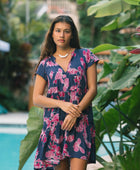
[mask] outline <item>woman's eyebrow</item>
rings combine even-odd
[[[71,28],[67,28],[65,29],[63,30],[71,30]],[[62,29],[62,28],[57,27],[54,29]]]

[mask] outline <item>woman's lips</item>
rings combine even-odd
[[[63,38],[61,41],[61,39],[57,41],[62,42],[64,42]]]

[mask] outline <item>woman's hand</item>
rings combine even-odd
[[[77,117],[76,118],[80,116],[81,112],[79,108],[79,106],[69,102],[62,102],[60,106],[59,107],[65,112],[73,117]]]
[[[61,130],[65,130],[70,131],[74,125],[76,121],[77,118],[75,117],[70,116],[72,115],[67,115],[65,118],[61,128],[63,129]]]

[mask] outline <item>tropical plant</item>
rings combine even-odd
[[[94,14],[96,18],[100,17],[111,16],[115,16],[115,18],[105,25],[101,30],[108,31],[113,30],[127,26],[125,27],[132,26],[130,27],[134,26],[135,28],[137,24],[138,26],[138,21],[137,19],[140,15],[139,10],[140,12],[140,6],[139,8],[140,0],[105,0],[101,0],[99,1],[94,5],[91,5],[88,9],[87,13],[89,14],[87,15],[92,15]]]
[[[128,10],[124,12],[121,12],[121,14],[116,14],[114,13],[114,9],[112,6],[115,4],[112,1],[113,5],[111,6],[109,2],[107,1],[87,0],[77,0],[78,4],[78,10],[80,25],[80,30],[79,32],[81,45],[84,47],[95,47],[100,44],[105,43],[110,43],[123,46],[126,45],[130,45],[135,43],[135,41],[131,39],[128,41],[130,35],[134,28],[137,24],[137,19],[135,18],[139,18],[139,14],[138,12],[134,12],[136,8],[133,6]],[[100,8],[100,10],[105,11],[105,12],[106,13],[103,12],[102,16],[100,17],[95,14],[98,12],[92,13],[98,9],[97,4]],[[128,27],[129,24],[131,27],[131,29],[123,30],[122,28],[124,27]],[[118,11],[122,9],[119,9],[120,5],[120,1],[118,1],[117,6]],[[110,15],[106,14],[107,12],[106,11],[111,10],[109,9],[113,9],[113,10],[109,11]],[[130,14],[132,9],[133,13],[131,17],[130,18],[129,12]],[[87,7],[88,9],[88,17],[87,14]],[[124,30],[126,33],[127,30],[127,33],[123,34]],[[139,9],[137,6],[137,11],[139,11]],[[95,8],[95,10],[93,11],[92,9]]]
[[[38,143],[39,138],[41,131],[41,130],[43,126],[43,109],[35,107],[30,108],[29,117],[27,121],[27,127],[28,133],[24,139],[24,140],[21,141],[20,152],[19,162],[19,166],[18,170],[21,170],[23,167],[25,163],[29,157],[35,149]]]
[[[122,56],[122,60],[118,63],[118,58],[115,63],[114,58],[121,57],[118,54],[115,56],[114,52],[110,54],[114,56],[113,57],[113,61],[110,57],[110,63],[105,63],[102,71],[99,75],[98,80],[111,74],[108,84],[107,88],[103,87],[99,87],[97,96],[93,102],[93,107],[95,120],[96,134],[96,140],[97,150],[101,143],[103,145],[112,159],[113,163],[113,168],[117,166],[116,161],[113,160],[118,160],[117,154],[123,157],[123,153],[125,156],[125,150],[123,146],[125,144],[137,153],[137,148],[140,140],[139,135],[140,129],[139,120],[140,110],[139,112],[140,99],[139,95],[140,89],[140,70],[139,65],[140,59],[136,58],[135,56],[131,55]],[[115,147],[111,137],[115,132],[119,133],[120,138],[119,145],[119,153],[116,153]],[[113,153],[107,148],[103,140],[104,134],[108,134],[109,140],[112,147]],[[128,88],[133,87],[130,91],[122,93],[119,91],[126,87]],[[97,160],[104,165],[106,164],[106,161],[101,158],[97,155]],[[129,96],[127,100],[123,102],[122,99]],[[106,106],[111,106],[111,108],[106,111]],[[132,138],[132,131],[136,132]],[[138,167],[139,163],[137,162],[136,166]],[[131,164],[130,169],[133,169]],[[118,165],[122,167],[121,163]],[[92,51],[96,51],[96,47],[95,49]],[[114,104],[111,103],[114,102]]]
[[[140,63],[139,55],[132,55],[128,54],[128,55],[124,57],[122,55],[122,61],[120,61],[120,65],[114,73],[115,64],[112,70],[112,64],[114,61],[114,59],[109,63],[105,63],[103,71],[99,75],[99,79],[102,78],[110,73],[114,72],[108,84],[107,89],[101,88],[101,94],[99,91],[99,94],[93,102],[93,105],[96,106],[94,109],[97,116],[96,120],[96,135],[98,140],[97,145],[101,143],[105,147],[113,162],[111,164],[107,162],[101,158],[97,156],[98,161],[104,165],[104,169],[114,169],[118,168],[131,170],[132,169],[139,169],[139,163],[137,154],[138,154],[140,149],[139,146],[140,139],[139,134],[140,129],[139,118],[140,110],[139,112],[140,99],[137,94],[140,90],[140,78],[139,61]],[[139,0],[133,1],[126,0],[122,1],[116,0],[117,1],[101,1],[94,5],[88,8],[88,15],[95,14],[95,17],[101,17],[113,15],[116,15],[116,18],[101,29],[107,31],[123,27],[134,26],[138,24],[136,19],[139,14],[136,12],[139,11],[139,6],[130,6],[133,5],[138,5],[140,1]],[[111,137],[114,132],[120,132],[120,147],[119,156],[117,156]],[[103,141],[103,137],[106,132],[108,134],[113,151],[113,154],[110,152]],[[101,45],[94,49],[93,52],[98,52],[108,50],[110,46],[106,45]],[[126,92],[120,96],[119,92],[124,86],[127,87],[133,86],[132,90]],[[126,48],[133,54],[139,54],[139,46],[137,46],[137,49],[132,49],[135,47]],[[125,102],[121,102],[121,98],[131,95]],[[105,107],[109,104],[112,108],[105,112]],[[112,105],[111,100],[112,102],[115,98],[116,106]],[[125,142],[126,148],[126,153],[123,146]],[[135,134],[132,138],[132,132],[135,131]],[[112,56],[115,58],[116,56],[113,52]],[[131,74],[132,72],[137,74],[138,75]],[[126,136],[128,141],[124,140]],[[114,4],[117,8],[113,8]],[[135,15],[135,19],[131,20]],[[135,30],[139,31],[139,27]],[[121,55],[117,55],[119,59]],[[137,33],[133,35],[140,35]],[[114,48],[111,44],[111,48]],[[133,159],[134,165],[132,162]]]

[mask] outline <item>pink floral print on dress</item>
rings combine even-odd
[[[59,164],[61,160],[67,157],[72,158],[77,158],[86,160],[90,163],[94,163],[96,159],[95,154],[95,130],[93,120],[93,116],[92,107],[91,105],[86,109],[85,109],[77,120],[73,128],[69,131],[65,131],[61,129],[62,124],[67,114],[59,108],[44,108],[44,119],[43,128],[41,133],[36,153],[34,164],[35,169],[47,170],[47,168],[55,166]],[[76,49],[72,54],[71,60],[68,66],[67,71],[64,71],[60,65],[56,63],[55,57],[51,56],[43,60],[38,67],[37,74],[44,78],[47,82],[48,86],[47,97],[77,104],[80,102],[88,90],[86,72],[88,68],[93,64],[98,62],[98,58],[87,49]]]

